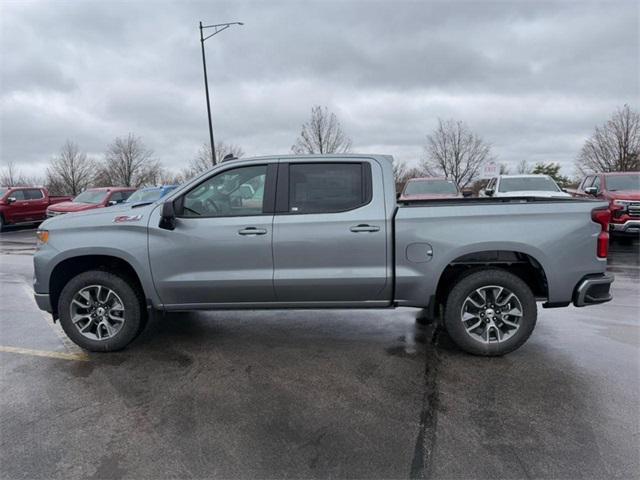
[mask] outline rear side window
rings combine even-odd
[[[370,166],[365,163],[311,163],[307,164],[289,164],[289,212],[296,214],[325,213],[335,213],[355,209],[369,202],[371,189]]]
[[[43,194],[41,190],[39,189],[29,189],[24,191],[26,201],[27,200],[39,200],[43,198]]]

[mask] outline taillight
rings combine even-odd
[[[597,243],[597,256],[600,258],[607,258],[608,254],[609,232],[608,234],[609,227],[610,213],[609,209],[593,209],[591,215],[592,220],[601,225],[601,231],[598,236]]]

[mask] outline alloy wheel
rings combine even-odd
[[[498,343],[506,341],[518,331],[523,314],[523,309],[520,299],[510,290],[502,286],[491,285],[478,288],[471,292],[463,302],[461,310],[461,319],[467,333],[475,340],[485,343]]]
[[[124,304],[118,295],[108,287],[101,285],[90,285],[79,290],[74,296],[70,306],[71,320],[73,324],[84,337],[94,340],[105,340],[114,337],[121,329],[125,321],[125,309]]]

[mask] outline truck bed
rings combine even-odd
[[[396,300],[398,304],[410,306],[420,305],[426,291],[436,291],[438,280],[446,268],[464,256],[475,255],[484,258],[491,253],[498,258],[507,253],[519,258],[528,258],[544,271],[548,304],[565,304],[571,301],[574,288],[581,278],[588,274],[605,272],[606,260],[596,257],[597,239],[602,227],[591,219],[591,211],[597,208],[607,208],[607,202],[588,199],[570,198],[503,197],[499,198],[458,198],[400,201],[395,213]]]

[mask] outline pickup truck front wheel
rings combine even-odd
[[[448,334],[459,347],[468,353],[485,356],[497,356],[506,354],[518,348],[529,338],[536,324],[537,312],[535,297],[526,283],[518,277],[504,270],[492,268],[475,272],[461,278],[452,289],[446,301],[444,323]]]
[[[59,298],[58,309],[61,325],[68,337],[80,347],[90,351],[100,351],[105,352],[123,349],[141,332],[144,326],[142,303],[135,289],[124,279],[112,273],[104,271],[86,271],[71,279],[63,289]]]

